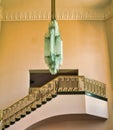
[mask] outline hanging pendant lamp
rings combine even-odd
[[[51,0],[51,19],[48,29],[48,31],[45,35],[45,49],[44,47],[45,51],[44,49],[45,53],[44,51],[45,62],[48,66],[49,70],[51,74],[56,74],[58,71],[62,63],[63,57],[62,41],[61,38],[59,30],[58,22],[56,21],[55,12],[55,0]]]

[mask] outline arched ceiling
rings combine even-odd
[[[80,19],[98,20],[102,20],[107,19],[107,18],[112,16],[113,14],[113,0],[56,0],[56,8],[57,18],[60,19],[66,20],[67,19],[76,19],[76,20]],[[3,20],[12,20],[17,18],[19,21],[19,17],[23,17],[24,20],[26,16],[28,20],[29,18],[27,17],[32,17],[32,19],[50,19],[51,8],[51,0],[1,0],[1,4],[3,12]]]

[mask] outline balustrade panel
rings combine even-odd
[[[1,109],[0,114],[0,122],[2,122],[2,128],[5,128],[5,126],[9,126],[10,124],[16,122],[14,121],[18,120],[23,117],[27,114],[29,114],[31,111],[36,109],[37,107],[42,105],[42,103],[46,102],[50,99],[51,99],[55,96],[60,92],[75,92],[86,91],[91,93],[102,97],[106,97],[106,91],[105,87],[106,87],[104,83],[94,80],[86,78],[83,76],[58,76],[58,77],[49,82],[41,87],[35,88],[31,88],[28,95],[22,99],[2,111]]]

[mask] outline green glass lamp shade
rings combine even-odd
[[[62,42],[59,30],[58,23],[56,20],[51,20],[50,25],[49,23],[48,33],[45,34],[45,48],[44,46],[45,52],[44,51],[45,55],[44,53],[45,61],[46,65],[47,64],[51,74],[56,74],[58,71],[61,64],[62,64],[63,56]]]

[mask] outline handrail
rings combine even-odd
[[[30,88],[29,93],[29,94],[23,98],[12,105],[5,109],[0,111],[0,121],[2,125],[2,128],[6,128],[7,127],[11,125],[9,124],[13,124],[16,120],[18,120],[23,117],[27,114],[34,110],[38,107],[45,103],[49,100],[56,96],[58,93],[69,92],[75,92],[86,91],[91,93],[102,97],[106,97],[106,88],[105,90],[106,85],[104,83],[94,80],[86,78],[83,76],[67,76],[63,75],[65,76],[59,76],[52,80],[47,83],[41,87],[39,88]]]
[[[103,83],[99,81],[93,80],[86,78],[85,79],[85,91],[87,91],[102,97],[106,97],[106,85]]]

